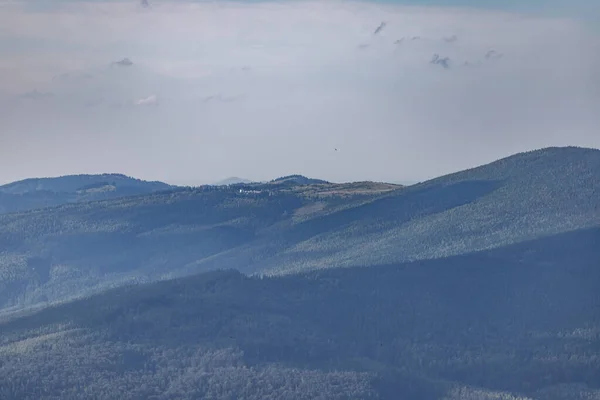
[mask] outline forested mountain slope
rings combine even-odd
[[[389,264],[457,255],[594,226],[600,224],[600,151],[580,148],[550,148],[516,155],[493,163],[405,188],[393,185],[364,182],[349,184],[311,183],[301,176],[264,183],[219,187],[181,188],[170,191],[120,199],[64,205],[59,207],[0,216],[0,305],[10,307],[59,300],[90,291],[134,281],[143,282],[222,268],[234,268],[247,273],[279,274],[325,268]]]
[[[150,182],[137,179],[118,174],[101,174],[97,175],[74,175],[51,178],[35,178],[23,180],[0,186],[0,213],[23,211],[39,208],[55,206],[67,203],[89,201],[122,197],[144,194],[171,189],[171,186],[161,182]]]
[[[600,224],[600,150],[568,147],[564,148],[549,148],[515,155],[489,164],[408,187],[389,196],[336,214],[295,226],[286,233],[288,247],[263,265],[263,269],[285,272],[335,266],[368,265],[442,257],[509,244],[538,237]]]
[[[7,306],[24,305],[64,299],[83,293],[133,281],[143,282],[186,274],[211,267],[197,267],[195,263],[223,252],[236,250],[279,234],[296,222],[369,201],[400,187],[396,185],[369,183],[292,186],[272,184],[220,187],[180,188],[170,191],[112,200],[63,205],[55,208],[0,215],[0,305]],[[249,258],[245,261],[249,265],[256,261]]]
[[[597,399],[600,395],[600,295],[597,289],[600,282],[600,226],[486,251],[445,258],[369,268],[330,269],[280,277],[248,277],[236,271],[211,272],[181,279],[116,289],[103,294],[0,322],[0,397],[26,399],[198,399],[448,399],[533,399],[546,400]]]

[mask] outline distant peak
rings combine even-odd
[[[248,184],[253,182],[250,180],[238,177],[230,177],[225,179],[224,179],[213,184],[213,186],[223,186],[239,184]]]
[[[78,174],[50,177],[29,178],[0,186],[0,192],[7,193],[20,194],[39,191],[70,192],[74,192],[80,189],[89,187],[90,185],[95,186],[102,184],[110,184],[132,186],[153,186],[166,189],[172,186],[158,181],[146,181],[118,173],[102,173],[100,174]]]
[[[287,176],[280,177],[271,181],[271,183],[287,183],[299,185],[322,184],[326,184],[331,183],[324,180],[309,178],[302,175],[289,175]]]

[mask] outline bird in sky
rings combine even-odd
[[[377,35],[378,34],[385,28],[386,24],[386,22],[381,22],[381,23],[376,29],[373,34],[373,35]]]

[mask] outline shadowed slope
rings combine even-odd
[[[58,383],[63,369],[81,388],[94,387],[111,378],[124,398],[155,395],[162,399],[171,398],[163,393],[176,388],[184,400],[213,394],[217,398],[261,398],[259,385],[271,385],[272,391],[288,385],[281,398],[320,398],[318,392],[308,391],[291,376],[304,377],[330,396],[337,392],[338,398],[495,399],[513,399],[519,395],[542,400],[551,392],[555,399],[590,398],[599,394],[600,363],[595,355],[600,345],[600,298],[597,288],[600,278],[600,228],[591,228],[473,254],[399,265],[318,271],[292,276],[267,278],[247,277],[235,271],[212,272],[182,279],[114,290],[98,296],[55,307],[0,324],[4,362],[0,369],[0,390],[17,396],[21,386],[56,399],[67,394]],[[75,367],[80,354],[95,354],[83,368]],[[99,398],[110,398],[108,387],[96,392]],[[184,378],[193,371],[194,376],[205,376],[201,381]],[[287,383],[273,381],[276,371]],[[229,378],[220,382],[216,376],[226,374]],[[48,336],[52,336],[54,345],[48,349]],[[561,383],[561,391],[552,389]]]

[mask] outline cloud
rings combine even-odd
[[[490,50],[485,54],[485,58],[488,59],[495,59],[502,58],[503,55],[502,54],[497,52],[494,50]]]
[[[446,69],[450,68],[450,61],[449,57],[440,57],[439,54],[434,54],[430,63],[433,64],[439,65]]]
[[[218,95],[212,95],[208,96],[203,100],[206,102],[210,102],[215,101],[220,102],[224,102],[226,103],[235,101],[239,98],[235,96],[224,96],[220,94],[216,94]]]
[[[444,36],[444,41],[446,41],[448,43],[452,43],[457,41],[458,39],[459,38],[455,35],[451,35],[453,36],[445,37]]]
[[[362,2],[179,2],[152,2],[152,8],[142,9],[137,2],[56,2],[49,10],[11,2],[0,5],[0,136],[0,182],[35,175],[115,171],[143,177],[190,184],[213,181],[215,176],[248,176],[258,180],[295,173],[335,180],[420,180],[535,147],[572,144],[599,147],[600,101],[600,49],[598,35],[578,20],[469,9],[400,6]],[[161,107],[131,107],[137,102],[153,98]],[[432,68],[432,54],[439,55],[435,63],[452,68]],[[386,27],[373,34],[383,20]],[[345,149],[332,155],[331,148]]]
[[[112,64],[120,66],[125,66],[125,67],[133,65],[133,62],[128,58],[124,58],[124,59],[117,61]]]
[[[139,106],[154,105],[158,105],[158,97],[155,95],[150,95],[150,96],[142,98],[134,102],[135,105]]]

